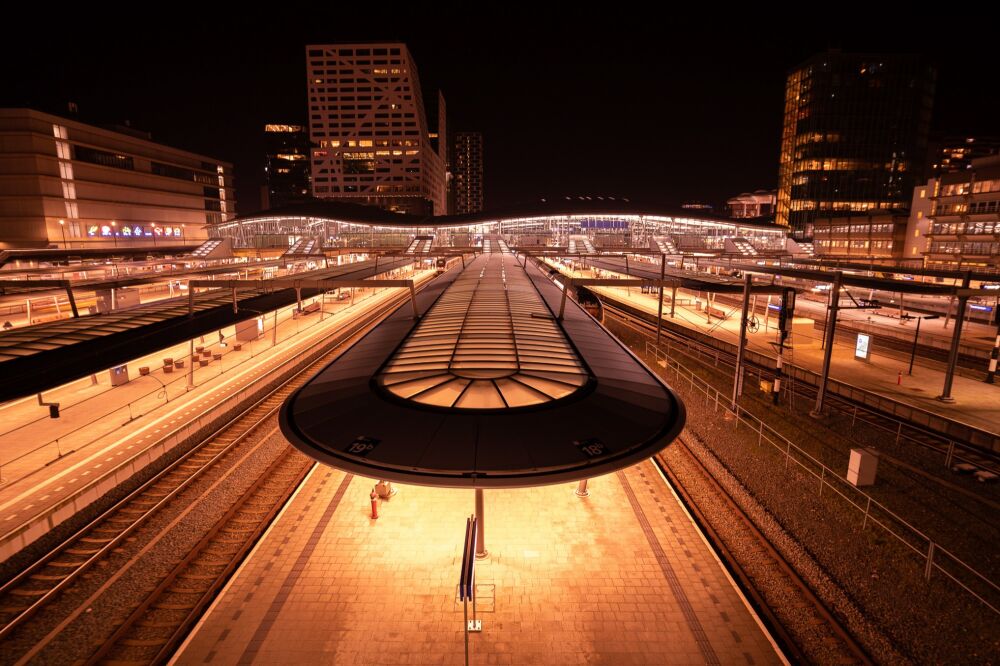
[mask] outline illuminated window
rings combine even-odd
[[[589,375],[524,271],[509,254],[491,253],[479,260],[482,268],[471,266],[446,291],[390,359],[377,377],[380,387],[397,397],[430,406],[459,409],[504,409],[541,404],[572,395],[588,383]]]

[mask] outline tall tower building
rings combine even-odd
[[[312,196],[311,187],[310,144],[307,129],[301,125],[277,124],[265,124],[265,137],[266,161],[265,167],[266,186],[262,209],[276,208],[309,200]]]
[[[787,78],[781,148],[776,223],[791,227],[795,236],[810,237],[813,219],[839,214],[906,212],[913,189],[923,176],[936,71],[918,56],[898,55],[846,54],[834,51],[813,57],[794,70]]]
[[[306,47],[309,103],[309,135],[312,143],[311,168],[314,196],[376,206],[390,210],[415,214],[445,214],[447,210],[445,160],[447,143],[443,123],[434,131],[428,126],[416,66],[405,44],[397,43],[310,45]],[[444,113],[444,99],[438,95],[439,122]]]
[[[456,133],[454,138],[451,164],[453,177],[452,183],[455,194],[455,213],[460,214],[480,212],[484,208],[483,187],[483,139],[481,133],[472,132]]]

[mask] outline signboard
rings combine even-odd
[[[858,333],[855,348],[855,358],[859,360],[868,361],[870,357],[870,335],[862,333]]]

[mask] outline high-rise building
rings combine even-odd
[[[265,170],[266,182],[262,204],[262,209],[276,208],[309,200],[312,196],[311,187],[310,146],[307,128],[301,125],[279,124],[265,124],[265,141],[266,157]]]
[[[849,54],[833,51],[813,57],[791,72],[787,79],[781,147],[776,222],[789,227],[797,238],[811,237],[813,219],[834,215],[906,213],[913,189],[923,178],[936,71],[918,56],[900,55]]]
[[[452,172],[452,187],[455,193],[455,213],[460,214],[480,212],[484,206],[483,183],[483,138],[481,133],[473,132],[462,132],[455,135],[452,146],[451,168]]]
[[[306,47],[309,104],[309,134],[312,145],[311,169],[314,196],[376,206],[395,211],[419,214],[445,214],[447,210],[445,162],[447,146],[444,123],[444,100],[437,95],[438,126],[434,132],[428,125],[416,66],[405,44],[399,43],[310,45]]]
[[[232,164],[153,142],[147,134],[128,127],[104,128],[30,109],[0,109],[0,217],[0,248],[63,247],[77,248],[124,245],[196,244],[208,237],[204,225],[223,222],[236,215]]]

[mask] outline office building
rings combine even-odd
[[[932,177],[937,177],[945,173],[960,171],[970,168],[972,160],[990,156],[1000,154],[1000,136],[948,136],[946,137],[933,139],[928,150],[928,162],[927,173]]]
[[[816,257],[867,260],[897,260],[903,258],[903,249],[908,220],[908,215],[874,214],[852,215],[854,216],[817,217],[814,221],[814,248]]]
[[[399,43],[311,45],[306,46],[309,105],[309,136],[313,145],[311,164],[314,196],[323,199],[336,199],[414,214],[443,214],[447,212],[446,174],[447,138],[443,120],[446,111],[443,98],[439,93],[436,100],[438,126],[433,129],[428,125],[417,69],[406,45]]]
[[[474,213],[482,211],[484,207],[483,180],[483,138],[481,133],[473,132],[464,132],[455,134],[452,146],[451,168],[452,176],[452,189],[454,190],[456,214]]]
[[[929,228],[927,232],[926,263],[930,267],[1000,270],[1000,155],[973,160],[969,169],[943,174],[938,181],[933,194]]]
[[[312,197],[311,186],[310,145],[307,127],[302,125],[280,124],[265,124],[265,141],[266,157],[265,170],[266,182],[261,204],[263,209],[277,208],[307,201]]]
[[[23,108],[0,109],[0,248],[43,248],[51,245],[78,248],[120,245],[197,244],[208,237],[204,225],[222,223],[236,214],[232,164],[153,142],[148,135],[126,127],[107,129],[66,118]]]
[[[776,223],[790,227],[795,238],[809,238],[815,218],[858,214],[889,215],[906,214],[914,187],[923,180],[936,70],[916,56],[849,54],[833,51],[813,57],[791,72],[787,79],[781,144]]]

